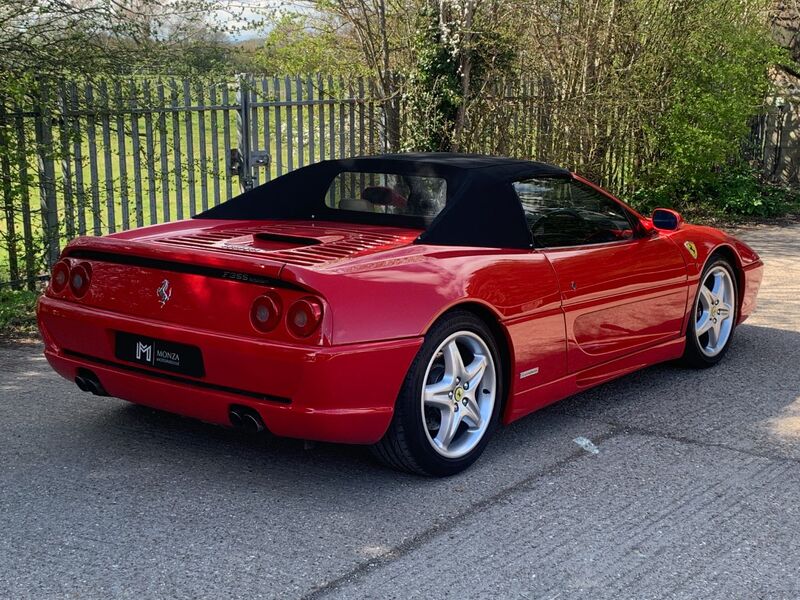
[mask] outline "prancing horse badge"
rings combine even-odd
[[[156,292],[160,303],[162,309],[170,299],[172,294],[172,290],[170,286],[170,282],[166,278]]]
[[[696,247],[694,243],[690,241],[687,241],[683,243],[685,247],[691,256],[695,259],[697,258],[698,254]]]

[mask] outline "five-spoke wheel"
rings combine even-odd
[[[695,333],[702,352],[709,357],[715,356],[725,347],[733,329],[733,319],[735,312],[734,285],[733,280],[728,270],[722,266],[716,266],[707,272],[700,287],[695,310]]]
[[[496,398],[496,375],[494,359],[485,341],[471,331],[459,331],[449,336],[440,344],[429,363],[422,392],[421,408],[428,440],[436,451],[448,458],[458,458],[470,452],[480,441],[485,434],[492,415]]]
[[[719,258],[710,260],[702,273],[694,303],[693,317],[690,321],[684,358],[685,362],[694,367],[705,367],[714,365],[719,361],[727,350],[735,327],[737,314],[737,288],[731,265],[725,259]]]
[[[498,349],[492,332],[484,322],[472,313],[458,310],[447,314],[431,328],[409,371],[398,398],[393,419],[383,439],[372,450],[383,462],[395,468],[428,475],[445,476],[459,472],[471,465],[483,451],[498,420],[503,391],[503,382]]]

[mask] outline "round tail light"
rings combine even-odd
[[[69,285],[72,292],[75,297],[79,298],[85,295],[90,285],[91,269],[87,264],[81,263],[70,270]]]
[[[50,283],[51,289],[54,293],[60,293],[64,290],[68,283],[70,278],[70,269],[68,263],[62,260],[55,264],[52,270]]]
[[[275,293],[269,292],[255,299],[252,306],[250,315],[253,326],[258,330],[264,332],[270,331],[276,327],[280,321],[282,314],[282,303],[280,297]]]
[[[315,298],[310,297],[299,300],[292,304],[287,313],[287,328],[294,336],[304,338],[310,336],[318,327],[322,319],[323,310],[321,302]]]

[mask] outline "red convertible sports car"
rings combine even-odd
[[[719,230],[684,224],[676,212],[659,208],[650,220],[583,178],[548,164],[511,159],[449,154],[402,154],[323,162],[289,173],[190,219],[97,238],[82,237],[67,245],[37,309],[47,359],[56,371],[85,390],[224,425],[304,439],[371,445],[376,455],[392,467],[440,477],[464,470],[481,455],[494,429],[560,399],[654,363],[678,359],[695,368],[715,365],[728,349],[735,327],[752,313],[763,270],[759,256],[745,244]]]

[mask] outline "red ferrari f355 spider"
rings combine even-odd
[[[447,154],[401,154],[322,162],[284,175],[190,219],[96,238],[80,238],[67,245],[37,309],[47,359],[56,371],[83,389],[215,423],[304,439],[371,445],[378,458],[396,468],[439,477],[459,472],[479,458],[497,424],[510,422],[562,398],[656,362],[680,359],[694,368],[715,365],[728,350],[735,327],[753,312],[764,265],[746,244],[718,230],[685,224],[677,213],[659,208],[650,220],[577,175],[551,165],[511,159]]]

